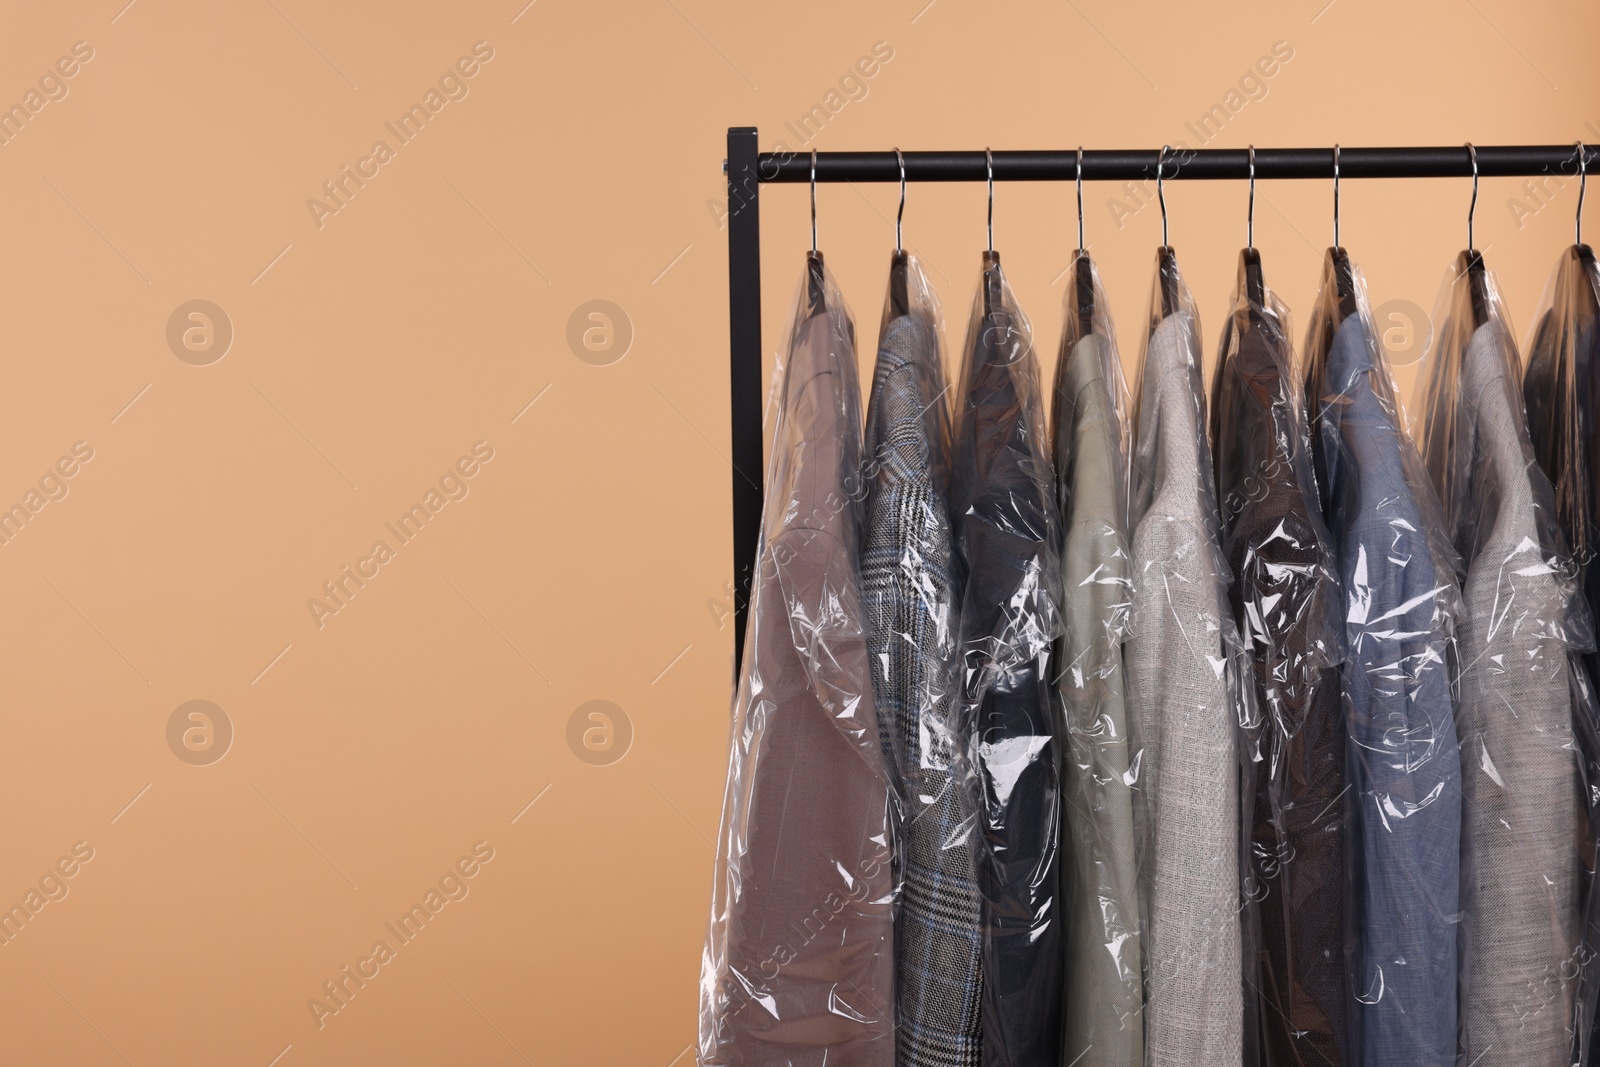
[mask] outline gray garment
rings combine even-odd
[[[1465,352],[1461,374],[1456,446],[1471,457],[1475,503],[1478,507],[1477,542],[1468,558],[1461,646],[1461,735],[1464,795],[1464,902],[1468,910],[1465,998],[1466,1062],[1479,1067],[1521,1067],[1568,1062],[1578,939],[1577,771],[1572,719],[1570,660],[1561,632],[1567,607],[1559,578],[1546,564],[1530,477],[1545,477],[1526,457],[1532,456],[1524,425],[1511,405],[1522,393],[1508,382],[1497,322],[1478,327]]]
[[[1223,625],[1231,625],[1217,578],[1214,502],[1211,495],[1198,344],[1191,315],[1182,311],[1164,318],[1150,338],[1141,385],[1136,478],[1149,498],[1134,517],[1133,549],[1134,603],[1127,659],[1130,687],[1130,731],[1137,777],[1134,808],[1138,868],[1143,877],[1146,977],[1145,1039],[1147,1067],[1230,1067],[1241,1062],[1243,1019],[1239,875],[1239,807],[1234,710],[1226,682]]]
[[[900,864],[905,886],[895,927],[898,1010],[897,1042],[899,1067],[977,1067],[981,1057],[980,901],[976,881],[976,816],[961,754],[970,739],[961,734],[954,707],[957,661],[951,527],[948,510],[949,443],[938,337],[931,317],[911,313],[891,319],[880,342],[867,428],[866,501],[862,561],[868,651],[881,727],[905,810]]]
[[[1067,844],[1064,882],[1067,919],[1064,1060],[1078,1067],[1141,1067],[1143,1062],[1142,961],[1122,649],[1131,595],[1122,435],[1107,366],[1109,356],[1099,335],[1089,333],[1072,348],[1058,373],[1055,435],[1058,475],[1063,485],[1063,595],[1065,634],[1056,673],[1068,737],[1063,779]]]

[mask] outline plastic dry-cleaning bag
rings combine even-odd
[[[816,253],[810,254],[784,364],[775,371],[776,423],[740,687],[735,701],[730,762],[719,836],[711,915],[701,971],[699,1056],[705,1067],[895,1067],[893,925],[896,810],[873,697],[861,596],[858,551],[861,500],[860,413],[853,326],[840,294]]]
[[[980,834],[978,881],[982,903],[982,1026],[984,1067],[1027,1067],[1059,1060],[1061,1009],[1062,921],[1059,887],[1059,735],[1049,676],[1051,646],[1059,635],[1059,536],[1048,442],[1045,437],[1039,374],[1029,326],[1001,272],[997,253],[987,252],[967,331],[963,372],[958,390],[951,497],[955,538],[964,578],[960,619],[962,725],[971,735]]]
[[[1438,338],[1425,367],[1425,454],[1457,555],[1465,611],[1459,629],[1459,730],[1463,763],[1462,908],[1465,913],[1461,1018],[1466,1062],[1492,1066],[1572,1062],[1579,976],[1586,958],[1580,918],[1579,835],[1589,824],[1579,735],[1593,719],[1578,652],[1593,646],[1592,626],[1556,519],[1554,490],[1535,458],[1524,415],[1520,360],[1496,282],[1475,253],[1465,253],[1447,274],[1437,305]]]
[[[1053,390],[1052,419],[1058,508],[1061,516],[1063,633],[1052,670],[1063,709],[1065,740],[1062,756],[1065,952],[1063,1062],[1089,1067],[1143,1067],[1143,981],[1123,651],[1132,596],[1128,519],[1129,401],[1108,304],[1092,259],[1081,250],[1068,268],[1063,332]]]
[[[1600,506],[1594,479],[1600,469],[1600,270],[1591,247],[1579,244],[1564,249],[1549,283],[1528,351],[1528,370],[1522,382],[1534,452],[1555,490],[1555,519],[1563,531],[1589,605],[1590,618],[1600,614],[1600,567],[1594,560],[1600,545]],[[1574,1062],[1595,1062],[1600,1046],[1595,1029],[1595,1000],[1600,982],[1600,892],[1595,879],[1595,850],[1589,851],[1600,827],[1596,806],[1590,804],[1588,829],[1581,829],[1581,893],[1587,963],[1579,980],[1577,1030],[1588,1046]],[[1594,717],[1579,717],[1579,746],[1583,752],[1584,796],[1600,798],[1600,749],[1595,742]],[[1592,652],[1586,658],[1591,686],[1600,671],[1600,656]]]
[[[944,1067],[949,1064],[977,1064],[980,1052],[980,913],[975,871],[977,836],[967,760],[970,740],[962,730],[958,694],[957,593],[949,506],[950,446],[948,389],[942,367],[940,308],[918,262],[898,251],[892,261],[865,434],[865,512],[861,556],[868,647],[874,693],[890,766],[905,814],[899,869],[904,885],[896,926],[899,1067]]]
[[[1301,380],[1294,362],[1288,311],[1265,285],[1256,250],[1245,249],[1219,353],[1211,414],[1225,557],[1234,576],[1229,597],[1250,662],[1258,719],[1246,747],[1243,825],[1249,852],[1246,1015],[1254,1024],[1245,1041],[1255,1047],[1246,1061],[1266,1065],[1343,1064],[1347,1047],[1344,910],[1346,737],[1337,666],[1344,648],[1339,623],[1339,578],[1314,476]]]
[[[1524,387],[1529,428],[1535,452],[1555,491],[1555,515],[1564,532],[1592,613],[1600,616],[1600,569],[1594,562],[1600,547],[1600,450],[1600,267],[1590,246],[1576,244],[1564,250],[1548,286],[1529,351]]]
[[[1218,545],[1218,511],[1206,422],[1198,315],[1169,248],[1159,255],[1151,316],[1139,379],[1131,494],[1133,604],[1126,653],[1136,853],[1140,882],[1146,993],[1144,1062],[1151,1067],[1240,1063],[1243,1046],[1239,733],[1253,718],[1239,643],[1227,597],[1228,571]]]
[[[1600,470],[1600,267],[1590,246],[1577,243],[1564,250],[1547,288],[1529,350],[1524,387],[1531,440],[1540,465],[1555,489],[1554,512],[1574,562],[1577,583],[1585,592],[1592,619],[1600,616],[1600,567],[1594,559],[1600,548],[1600,495],[1595,479]],[[1586,824],[1578,832],[1583,923],[1586,962],[1579,980],[1576,1027],[1586,1046],[1577,1062],[1592,1063],[1600,1056],[1600,1041],[1595,1033],[1597,993],[1600,989],[1600,888],[1595,877],[1596,834],[1600,832],[1600,814],[1591,803]],[[1585,796],[1600,802],[1600,751],[1593,717],[1577,720]],[[1586,657],[1590,685],[1600,676],[1600,658],[1592,650]]]
[[[1354,941],[1352,1034],[1354,1062],[1369,1067],[1445,1067],[1456,1063],[1461,783],[1461,755],[1455,727],[1451,661],[1460,603],[1454,560],[1436,496],[1406,427],[1386,358],[1374,328],[1363,281],[1341,249],[1329,249],[1304,351],[1308,410],[1314,422],[1313,443],[1319,486],[1340,572],[1346,659],[1342,680],[1351,758],[1347,776],[1353,797],[1348,908]]]

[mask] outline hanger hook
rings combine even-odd
[[[1581,244],[1582,213],[1586,187],[1587,159],[1587,151],[1583,143],[1580,139],[1576,145],[1580,170],[1580,185],[1575,226],[1575,244]]]
[[[1340,246],[1340,146],[1336,143],[1333,148],[1333,191],[1334,195],[1333,210],[1333,245],[1336,249]]]
[[[1158,158],[1158,171],[1157,175],[1158,195],[1162,217],[1162,247],[1168,247],[1168,220],[1166,204],[1164,196],[1164,164],[1167,153],[1170,149],[1170,145],[1163,145]]]
[[[817,152],[814,148],[811,153],[810,182],[811,237],[812,252],[817,253],[816,170]]]
[[[1247,219],[1247,247],[1253,250],[1253,221],[1255,194],[1255,152],[1252,144],[1248,148],[1249,180],[1249,195]]]
[[[1078,249],[1081,253],[1084,249],[1083,189],[1083,169],[1084,165],[1083,150],[1080,144],[1077,150],[1075,175],[1076,179],[1076,187],[1078,222]]]
[[[1472,198],[1469,206],[1468,225],[1468,242],[1467,247],[1469,252],[1474,251],[1474,243],[1473,236],[1475,209],[1478,196],[1478,166],[1475,147],[1468,141],[1466,145],[1468,150],[1472,169],[1473,187]]]
[[[896,253],[903,253],[902,235],[901,231],[906,195],[906,171],[903,153],[896,147],[895,152],[899,166],[900,182],[900,198],[897,212],[895,229],[896,235]]]
[[[988,198],[987,221],[987,232],[988,250],[991,254],[994,250],[993,233],[993,166],[992,153],[986,145],[985,151],[987,174],[987,192]]]

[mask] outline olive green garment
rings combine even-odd
[[[1115,395],[1120,392],[1120,368],[1108,365],[1114,356],[1100,335],[1090,333],[1063,354],[1057,377],[1054,434],[1063,513],[1063,595],[1065,630],[1056,681],[1062,701],[1068,742],[1064,771],[1067,926],[1063,1061],[1082,1067],[1141,1067],[1143,1060],[1142,967],[1122,653],[1131,588],[1126,517],[1126,461]]]

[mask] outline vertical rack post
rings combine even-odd
[[[730,375],[733,545],[734,651],[735,685],[741,665],[749,604],[753,583],[763,502],[762,367],[758,146],[756,127],[731,127],[727,136],[727,202],[730,338]]]

